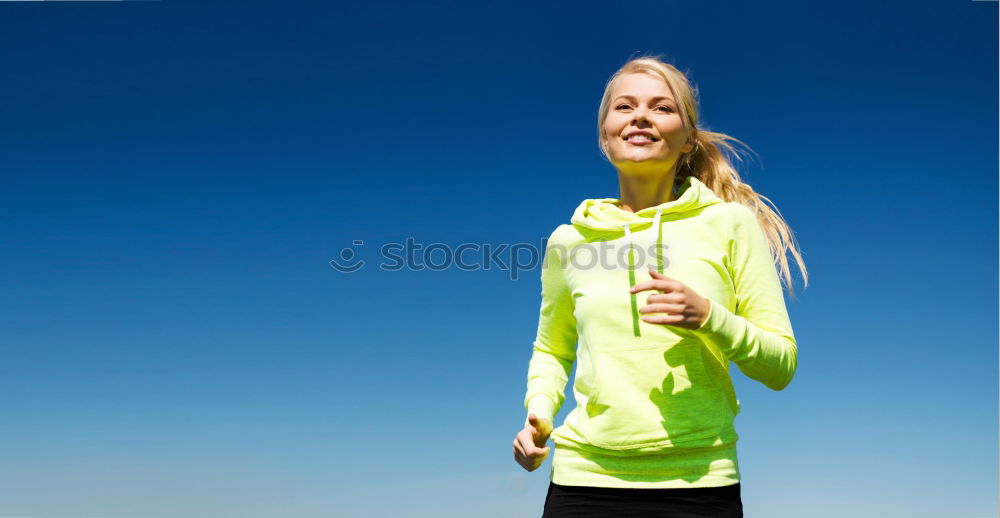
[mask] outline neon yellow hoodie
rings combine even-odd
[[[735,445],[738,438],[733,422],[740,409],[729,373],[730,360],[746,375],[777,391],[789,384],[797,367],[797,349],[778,276],[765,237],[752,210],[736,202],[724,202],[699,180],[690,176],[678,189],[678,199],[632,213],[621,208],[619,199],[585,199],[574,212],[570,225],[562,224],[549,235],[541,275],[542,297],[537,334],[529,364],[524,404],[527,411],[552,420],[565,401],[565,388],[574,363],[577,369],[573,389],[577,405],[551,435],[555,445],[550,479],[557,484],[608,487],[656,488],[725,486],[740,481]],[[684,284],[712,303],[708,318],[697,330],[643,322],[638,312],[652,291],[630,294],[629,287],[650,278],[650,267]]]

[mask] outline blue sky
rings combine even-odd
[[[595,115],[604,82],[629,56],[655,52],[688,72],[700,91],[703,126],[742,139],[759,157],[739,165],[745,180],[775,203],[796,233],[811,277],[806,290],[796,270],[795,299],[786,298],[799,347],[799,370],[790,387],[775,393],[730,368],[743,409],[736,422],[747,517],[980,517],[995,516],[997,477],[997,2],[817,2],[489,3],[182,2],[0,2],[1,238],[0,517],[481,517],[540,516],[551,463],[527,474],[512,460],[510,443],[524,420],[522,401],[540,299],[537,267],[515,280],[504,270],[383,271],[378,246],[411,237],[420,243],[536,243],[570,215],[582,198],[618,196],[615,170],[598,154]],[[339,273],[328,265],[347,247],[367,263],[355,273]],[[574,407],[571,390],[556,423]]]

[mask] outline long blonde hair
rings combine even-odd
[[[750,149],[745,143],[731,136],[698,127],[697,93],[684,73],[655,56],[642,56],[630,60],[624,65],[608,80],[598,113],[598,126],[599,144],[603,155],[610,160],[605,142],[601,137],[603,123],[609,111],[611,98],[616,81],[622,75],[632,73],[646,73],[664,80],[674,95],[685,127],[691,129],[695,146],[680,158],[675,179],[675,187],[680,186],[690,176],[694,176],[726,202],[737,202],[749,208],[754,212],[768,242],[772,258],[792,297],[792,279],[786,255],[790,251],[802,274],[804,285],[808,286],[808,274],[792,230],[781,216],[771,200],[753,190],[750,185],[744,183],[724,151],[728,151],[739,161],[741,156],[729,141],[736,142]]]

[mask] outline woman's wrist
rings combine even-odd
[[[711,299],[705,298],[703,299],[706,301],[705,308],[703,319],[695,330],[699,330],[705,327],[706,324],[711,316],[712,310],[712,303]]]

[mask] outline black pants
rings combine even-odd
[[[742,518],[743,514],[739,483],[730,486],[695,488],[661,488],[651,489],[629,488],[609,488],[559,485],[550,481],[542,518]]]

